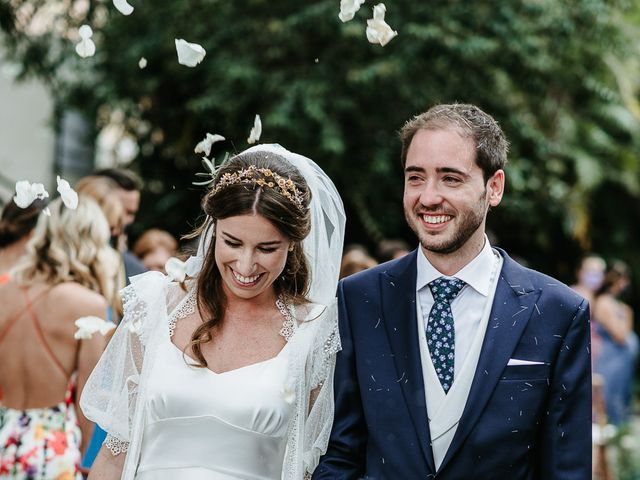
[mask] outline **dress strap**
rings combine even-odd
[[[12,328],[23,315],[25,312],[30,311],[30,305],[27,296],[27,304],[23,309],[19,310],[17,314],[9,320],[5,326],[0,332],[0,345]],[[34,304],[46,293],[48,292],[49,288],[47,288],[35,297],[33,301]]]
[[[77,376],[77,372],[73,372],[69,378],[64,401],[67,407],[74,403],[75,399],[76,386]]]
[[[169,336],[172,337],[175,331],[177,321],[187,317],[195,312],[197,307],[196,287],[192,287],[188,292],[180,301],[170,314],[168,318]]]
[[[45,350],[59,369],[65,378],[70,378],[71,374],[65,369],[47,342],[36,315],[32,307],[34,303],[44,295],[49,289],[47,289],[36,297],[33,302],[30,301],[27,290],[24,288],[23,293],[26,303],[26,307],[29,312],[38,337]]]

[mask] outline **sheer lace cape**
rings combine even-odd
[[[281,154],[300,170],[312,190],[311,214],[312,218],[311,234],[304,242],[305,253],[311,268],[311,290],[309,296],[313,303],[291,308],[296,327],[290,339],[289,390],[286,395],[293,400],[282,479],[300,480],[314,470],[327,445],[333,419],[333,375],[336,354],[340,349],[335,295],[344,233],[345,218],[341,200],[331,182],[317,165],[304,157],[289,152],[277,145],[263,145],[251,148]],[[176,321],[195,311],[195,282],[191,282],[188,292],[159,272],[149,272],[132,278],[132,283],[123,290],[124,317],[84,388],[80,403],[85,416],[101,426],[108,434],[105,444],[115,454],[127,452],[122,478],[134,478],[139,458],[144,422],[148,377],[161,341],[169,341]],[[202,259],[200,254],[192,259],[190,273],[198,275]],[[201,238],[199,252],[206,251],[206,245],[210,240],[210,232],[205,232],[205,237]]]

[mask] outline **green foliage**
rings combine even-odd
[[[473,102],[492,114],[502,125],[512,143],[505,201],[490,216],[490,227],[501,245],[530,260],[531,264],[570,279],[572,263],[581,249],[606,247],[597,231],[600,217],[615,216],[620,206],[604,202],[603,185],[612,185],[635,202],[640,194],[638,119],[628,102],[629,78],[638,76],[611,65],[637,57],[638,38],[628,19],[636,18],[623,1],[589,0],[530,0],[474,2],[463,0],[387,0],[387,22],[400,33],[384,48],[367,43],[364,29],[374,3],[369,2],[345,25],[338,20],[339,0],[319,0],[314,2],[255,0],[194,0],[182,2],[131,0],[136,9],[130,17],[121,16],[108,2],[91,2],[85,18],[65,16],[69,28],[88,22],[93,25],[98,52],[93,59],[79,60],[73,51],[73,43],[56,35],[26,36],[16,26],[15,9],[26,2],[12,1],[0,8],[0,20],[10,52],[23,66],[24,75],[37,74],[48,79],[62,103],[101,117],[114,108],[125,109],[130,127],[142,145],[135,166],[148,182],[142,219],[183,234],[193,224],[201,191],[190,185],[201,166],[192,148],[207,132],[223,134],[229,141],[214,146],[214,155],[243,149],[255,114],[260,113],[265,127],[261,142],[278,142],[315,160],[331,174],[344,198],[349,214],[348,240],[370,243],[384,236],[408,236],[401,208],[402,181],[396,132],[406,120],[437,102]],[[192,69],[177,64],[174,37],[202,44],[208,53],[202,64]],[[136,66],[143,55],[149,62],[145,70]],[[598,220],[593,219],[593,204],[597,205]]]

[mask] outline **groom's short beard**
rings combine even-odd
[[[451,254],[463,247],[469,239],[481,226],[486,216],[488,210],[485,203],[486,199],[486,187],[479,197],[477,206],[480,208],[475,208],[457,217],[461,222],[450,240],[446,241],[439,245],[429,244],[427,235],[415,224],[419,222],[415,213],[410,214],[405,211],[405,217],[409,226],[419,238],[422,247],[428,251],[439,254]]]

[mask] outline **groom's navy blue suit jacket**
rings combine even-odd
[[[338,290],[342,349],[338,356],[335,377],[335,418],[329,446],[313,476],[313,480],[328,479],[424,480],[434,478],[445,480],[529,480],[587,480],[591,478],[591,389],[588,303],[559,281],[519,265],[500,250],[504,260],[476,372],[460,423],[442,464],[436,473],[431,449],[416,319],[416,253],[349,277],[341,282]],[[506,366],[510,358],[544,363]]]

